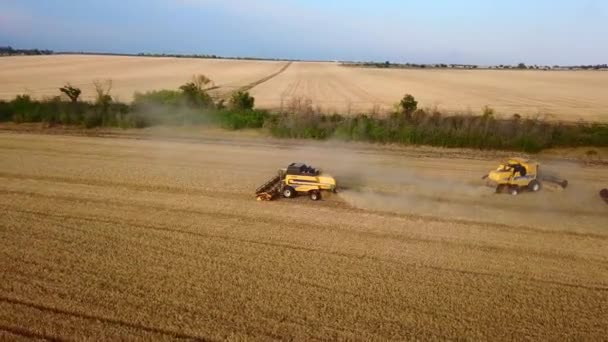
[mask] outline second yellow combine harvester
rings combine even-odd
[[[327,191],[336,192],[336,181],[332,176],[325,174],[320,170],[301,163],[292,163],[287,168],[279,170],[277,175],[261,186],[256,191],[256,196],[257,200],[271,200],[275,199],[281,195],[286,198],[293,198],[300,194],[306,194],[314,201],[320,200],[322,196],[322,191]]]
[[[496,187],[496,193],[509,193],[512,195],[517,195],[523,191],[539,192],[542,187],[542,182],[549,182],[557,185],[563,188],[567,188],[568,182],[557,178],[544,175],[540,176],[540,166],[538,162],[521,158],[510,158],[506,163],[502,164],[495,170],[491,171],[482,178],[486,180],[488,186]]]

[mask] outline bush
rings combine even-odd
[[[495,110],[487,105],[483,107],[482,112],[482,117],[487,118],[493,117],[495,113]]]
[[[238,91],[231,96],[230,103],[230,108],[238,110],[253,110],[254,106],[255,99],[247,92]]]
[[[205,86],[213,83],[210,79],[203,75],[194,75],[192,81],[182,85],[179,89],[181,90],[187,101],[187,103],[190,107],[199,108],[212,108],[214,104],[212,99],[210,95],[206,92]]]
[[[545,148],[558,147],[593,146],[608,147],[608,124],[563,124],[534,119],[524,119],[518,116],[508,119],[495,118],[493,109],[486,106],[481,115],[444,115],[436,110],[417,109],[417,101],[410,95],[406,95],[395,114],[388,117],[374,115],[342,116],[338,114],[324,115],[314,108],[310,100],[294,98],[279,115],[252,108],[255,100],[246,92],[235,93],[230,102],[230,109],[219,109],[214,105],[208,108],[201,107],[201,103],[193,103],[188,90],[182,91],[162,90],[136,94],[132,105],[112,101],[105,87],[95,103],[62,100],[59,96],[42,100],[34,100],[27,95],[20,95],[11,101],[0,101],[0,121],[57,123],[83,126],[89,128],[103,126],[107,127],[140,128],[155,125],[215,124],[228,129],[267,128],[273,136],[287,138],[327,139],[332,138],[360,141],[489,149],[517,150],[528,152],[537,152]],[[406,118],[400,112],[410,113]],[[198,90],[198,85],[191,83]]]
[[[137,91],[134,95],[134,105],[152,105],[175,106],[182,106],[186,104],[186,98],[183,93],[183,92],[171,90],[158,90],[156,91],[151,91],[144,93],[139,93]]]
[[[222,127],[234,130],[238,129],[249,128],[259,128],[263,127],[265,121],[269,114],[265,111],[257,110],[248,109],[250,110],[239,110],[233,109],[229,110],[219,111],[217,115],[218,115],[220,124]]]
[[[400,102],[400,107],[402,111],[408,119],[410,118],[412,114],[416,111],[418,103],[412,95],[408,94],[406,94],[402,99]]]
[[[181,86],[180,89],[183,93],[187,101],[187,104],[191,107],[205,108],[209,108],[213,106],[213,101],[211,97],[204,91],[198,89],[194,83],[188,83]]]
[[[463,115],[444,116],[436,110],[430,113],[420,109],[415,111],[410,120],[394,115],[386,118],[364,115],[353,117],[343,117],[336,115],[330,117],[314,114],[293,114],[285,113],[268,118],[266,124],[272,135],[279,137],[324,139],[332,137],[346,140],[440,146],[445,147],[465,147],[469,148],[515,150],[534,153],[546,148],[564,146],[608,146],[608,125],[596,124],[561,125],[534,119],[521,120],[520,118],[503,120],[493,118],[493,110],[487,108],[483,116]]]
[[[11,102],[11,106],[13,114],[13,121],[17,123],[28,122],[33,122],[40,121],[38,103],[32,100],[29,95],[19,95]]]
[[[97,127],[102,125],[103,121],[103,116],[100,112],[93,109],[89,109],[88,111],[84,113],[83,123],[86,128],[92,128]]]
[[[12,110],[10,103],[0,100],[0,122],[10,121],[12,118],[13,113]]]

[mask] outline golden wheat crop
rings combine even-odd
[[[92,81],[96,79],[113,79],[112,95],[123,101],[131,101],[134,92],[163,89],[176,89],[194,74],[204,74],[211,78],[219,88],[214,90],[214,95],[225,95],[242,88],[251,90],[260,108],[277,109],[285,106],[295,99],[307,99],[324,112],[354,113],[391,110],[406,92],[412,94],[418,99],[421,107],[437,108],[441,111],[479,114],[485,105],[508,117],[516,113],[525,116],[538,116],[559,120],[608,121],[608,99],[604,94],[608,93],[608,72],[596,71],[484,70],[405,70],[344,67],[336,63],[297,62],[291,64],[284,62],[139,57],[58,55],[54,56],[30,56],[4,57],[0,59],[0,99],[9,99],[24,93],[37,97],[59,95],[58,88],[68,82],[83,88],[83,99],[93,98]]]
[[[365,340],[410,339],[601,340],[608,329],[605,309],[608,305],[608,257],[605,204],[581,191],[608,181],[605,166],[582,168],[568,164],[562,170],[576,186],[561,193],[521,196],[521,201],[482,192],[468,181],[495,163],[492,159],[442,158],[432,152],[421,160],[419,150],[383,151],[365,148],[278,146],[254,139],[235,143],[227,141],[171,142],[148,139],[100,138],[2,133],[0,137],[0,238],[3,245],[0,260],[0,338],[32,337],[54,339],[159,340],[180,339],[342,339]],[[314,204],[305,198],[263,203],[254,201],[252,189],[294,158],[312,162],[362,186],[358,194],[351,191]],[[384,197],[366,196],[375,190],[391,194]]]

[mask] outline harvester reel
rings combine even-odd
[[[256,198],[259,201],[271,201],[273,199],[273,195],[268,193],[260,193],[262,194],[258,194]]]

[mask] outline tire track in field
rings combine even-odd
[[[448,311],[444,312],[438,312],[423,310],[417,307],[409,305],[404,305],[397,303],[387,302],[371,296],[362,296],[355,293],[345,292],[346,294],[351,295],[360,300],[378,302],[378,305],[395,305],[403,310],[429,315],[432,317],[455,319],[462,322],[463,320],[471,323],[471,321],[465,318],[456,316],[451,312]],[[325,291],[334,292],[334,291],[344,293],[337,289],[323,286],[315,283],[303,282],[299,279],[294,279],[291,277],[281,277],[279,274],[278,277],[283,279],[288,282],[298,283],[307,286],[311,286]],[[292,321],[288,319],[289,322],[301,325],[306,325],[306,322],[311,323],[308,321],[304,322],[296,321]],[[330,327],[333,329],[338,329],[338,327]],[[440,336],[444,338],[448,338],[448,336]],[[397,264],[395,267],[400,268]],[[450,337],[454,339],[454,336]]]
[[[197,195],[209,197],[214,196],[219,196],[227,198],[241,199],[245,196],[241,193],[211,190],[195,189],[189,189],[181,187],[176,187],[160,185],[145,185],[139,184],[87,179],[56,176],[43,176],[25,175],[2,172],[0,172],[0,178],[26,180],[47,181],[67,184],[104,187],[121,188],[130,190],[158,192],[163,193],[174,194]],[[253,198],[253,195],[247,197]]]
[[[351,81],[336,73],[334,86],[336,87],[336,91],[341,90],[345,94],[347,94],[343,96],[348,99],[348,94],[353,94],[356,101],[351,101],[352,103],[356,103],[370,105],[391,105],[386,103],[379,98],[373,95],[368,91]]]
[[[191,189],[158,185],[144,185],[129,183],[63,177],[57,176],[38,176],[17,174],[0,172],[0,178],[27,180],[33,180],[55,182],[68,184],[92,186],[122,188],[129,190],[174,194],[195,195],[209,197],[220,197],[241,200],[254,198],[248,194],[233,192],[225,192],[213,190]],[[555,235],[562,235],[585,238],[592,238],[602,240],[608,240],[608,235],[567,231],[556,231],[541,229],[524,225],[511,225],[473,220],[445,218],[434,216],[415,214],[400,213],[371,209],[363,209],[352,206],[345,202],[339,201],[333,209],[346,212],[363,213],[372,213],[381,217],[386,217],[405,218],[415,220],[420,219],[431,222],[446,223],[473,224],[492,229],[497,229],[521,231],[532,233]],[[38,193],[0,189],[2,193],[53,198],[74,201],[73,197],[45,195]],[[124,204],[127,205],[132,205],[132,201]],[[94,202],[95,200],[87,198],[86,200]],[[263,218],[256,218],[257,221]],[[80,198],[75,201],[83,200]]]
[[[100,218],[92,216],[77,216],[66,214],[56,214],[31,210],[24,210],[17,207],[5,206],[4,207],[14,212],[45,217],[64,219],[69,219],[101,223],[117,225],[127,225],[134,228],[163,232],[183,234],[197,238],[210,239],[216,239],[226,241],[259,245],[267,247],[286,249],[349,259],[367,260],[380,263],[390,263],[402,267],[414,269],[427,269],[442,272],[453,273],[475,277],[488,277],[490,278],[532,283],[547,284],[564,287],[576,288],[593,291],[608,291],[608,286],[576,284],[530,277],[524,277],[479,271],[473,271],[462,269],[421,264],[400,262],[395,260],[368,255],[333,251],[328,251],[315,248],[300,246],[288,243],[262,241],[198,232],[155,225],[137,223],[124,219],[118,220],[106,218]],[[429,242],[425,239],[411,239],[420,242]],[[310,225],[305,228],[310,229],[314,227]],[[569,261],[572,258],[566,257]]]
[[[292,64],[294,62],[287,62],[286,64],[281,67],[278,71],[267,76],[263,78],[241,87],[237,88],[235,91],[227,93],[222,96],[221,97],[225,99],[229,98],[231,95],[237,92],[247,92],[254,88],[255,87],[264,83],[279,75],[289,68]]]
[[[47,313],[66,316],[75,317],[80,319],[89,320],[140,330],[177,339],[200,341],[210,341],[209,339],[198,336],[186,334],[182,332],[155,327],[148,326],[138,323],[107,317],[94,315],[61,309],[52,306],[9,297],[8,296],[0,295],[0,302],[18,306],[23,306],[41,311]],[[13,329],[14,330],[21,331],[27,334],[27,331],[23,331],[23,329]],[[49,338],[52,340],[55,338]]]
[[[50,341],[55,341],[60,342],[69,341],[69,340],[50,335],[33,331],[23,328],[8,326],[0,323],[0,331],[4,331],[13,335],[21,336],[30,339],[40,339]]]
[[[306,287],[310,287],[333,294],[338,294],[352,297],[361,301],[373,301],[385,307],[394,307],[421,315],[428,316],[434,318],[447,318],[461,322],[473,323],[473,320],[448,311],[443,312],[439,312],[435,309],[431,310],[425,310],[419,307],[372,296],[367,296],[357,292],[344,290],[339,288],[331,287],[302,279],[292,276],[287,276],[282,273],[278,273],[273,268],[267,269],[260,269],[259,267],[247,266],[237,263],[232,263],[210,258],[203,258],[232,270],[239,269],[252,274],[262,271],[270,273],[274,279],[282,279],[286,284],[291,283]],[[58,219],[55,223],[60,227],[81,233],[90,235],[91,232],[85,229],[73,227],[65,223],[65,219]],[[355,332],[362,333],[362,331],[345,329],[338,326],[329,325],[324,322],[316,322],[315,326],[319,326],[336,331],[343,332]],[[281,318],[281,322],[287,322],[305,327],[311,324],[310,320],[301,321],[291,319]],[[176,252],[166,247],[153,246],[146,246],[153,249],[159,248],[165,252],[172,253]],[[107,238],[114,239],[121,241],[120,237],[115,235],[106,233],[101,235]],[[286,289],[274,289],[271,292],[287,294]],[[448,340],[448,336],[439,335],[432,332],[427,332],[433,336],[440,337]],[[194,255],[190,255],[183,253],[178,253],[181,258],[190,258]],[[268,316],[263,316],[270,320],[276,320],[275,318]],[[13,259],[14,262],[24,262],[20,259]],[[66,274],[74,270],[66,268]],[[22,277],[28,278],[27,274],[23,272]],[[202,255],[196,255],[200,260]],[[74,219],[75,223],[80,220]],[[56,266],[51,263],[50,267]],[[95,272],[90,274],[97,275]]]
[[[20,258],[19,259],[9,258],[16,264],[21,263],[34,264],[34,266],[42,267],[47,270],[52,269],[53,272],[63,274],[68,277],[74,274],[74,269],[66,267],[62,268],[57,264],[51,263],[43,263],[32,261],[27,262]],[[38,274],[33,275],[19,269],[10,271],[13,275],[17,274],[30,283],[35,279]],[[263,328],[253,327],[248,328],[257,334],[267,336],[274,339],[280,339],[280,336],[275,335],[271,332],[265,331]],[[231,264],[215,260],[215,264],[223,265],[227,269],[234,269],[243,268],[240,264]],[[223,319],[224,315],[216,310],[207,309],[206,313],[213,316],[218,320]],[[79,269],[79,274],[86,274],[95,278],[99,278],[100,274],[90,271]],[[90,234],[90,232],[83,229],[76,229],[63,224],[56,224],[60,227],[71,230]],[[40,278],[39,281],[43,282],[47,282],[49,278]],[[172,252],[167,248],[162,248],[162,250]],[[250,273],[255,272],[254,268],[249,270]],[[271,317],[263,316],[270,320],[274,319]],[[243,333],[248,333],[247,331],[243,331]],[[209,289],[208,285],[205,289]]]
[[[499,246],[488,244],[426,238],[409,235],[393,233],[381,233],[361,231],[355,231],[331,225],[314,224],[306,223],[304,230],[315,230],[322,232],[338,231],[363,238],[377,238],[396,241],[404,243],[421,243],[441,245],[458,248],[470,248],[486,252],[499,254],[522,253],[532,256],[570,261],[577,260],[586,263],[593,262],[605,266],[606,262],[598,259],[582,257],[568,253],[544,252],[521,248]],[[230,220],[234,219],[238,220],[242,219],[253,220],[279,226],[285,223],[284,219],[269,217],[260,218],[247,215],[224,212],[177,208],[171,206],[157,205],[147,203],[138,203],[133,201],[113,200],[111,205],[105,200],[82,197],[55,195],[49,195],[24,191],[6,191],[0,189],[0,193],[57,200],[75,203],[91,203],[113,207],[134,207],[143,210],[150,210],[172,212],[190,215],[196,215],[207,216],[218,219]],[[13,211],[25,213],[31,212],[21,208]],[[295,229],[300,229],[301,222],[291,226]],[[66,216],[66,218],[78,218],[78,216]],[[41,212],[31,211],[35,214]],[[118,224],[119,222],[111,221]],[[3,206],[8,208],[11,206]]]

